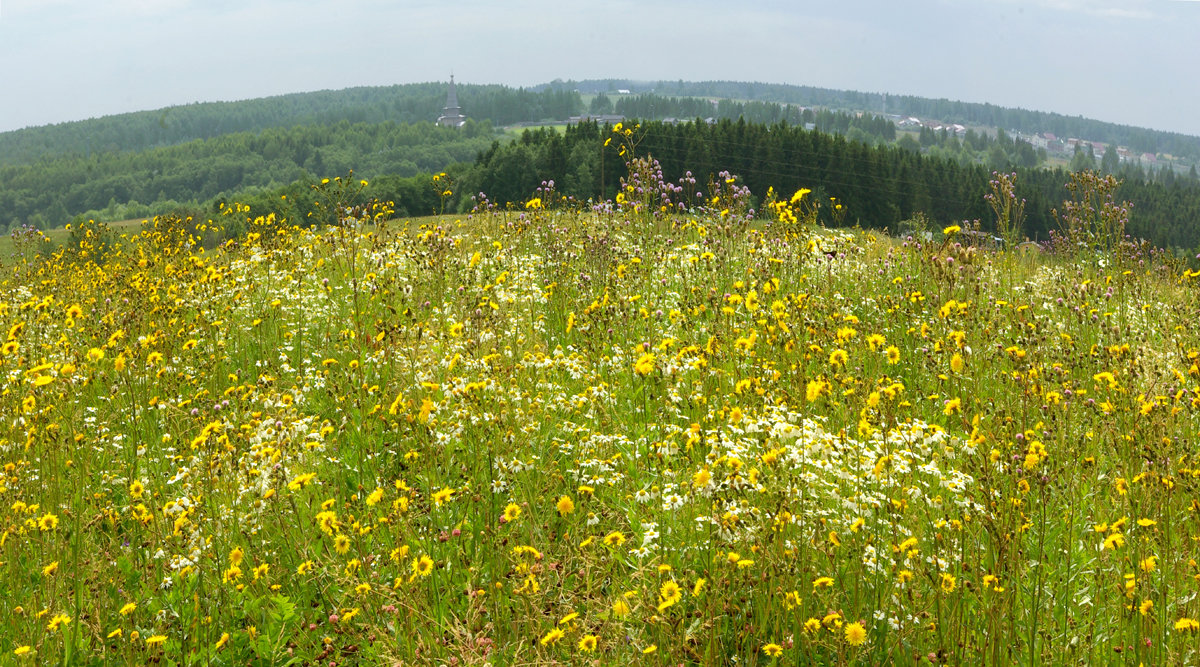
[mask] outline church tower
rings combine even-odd
[[[463,115],[461,107],[459,107],[453,75],[451,75],[448,93],[446,103],[441,115],[436,121],[438,125],[445,127],[461,127],[467,118]]]

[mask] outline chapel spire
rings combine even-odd
[[[466,119],[458,103],[456,89],[453,76],[451,74],[445,107],[443,109],[442,114],[436,121],[438,125],[445,127],[458,127],[462,126]]]

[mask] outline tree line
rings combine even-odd
[[[446,102],[447,83],[422,83],[301,93],[232,102],[198,103],[0,133],[0,166],[29,164],[61,156],[89,157],[114,152],[136,152],[229,134],[308,125],[329,125],[344,121],[352,123],[416,123],[436,120]],[[576,91],[515,89],[506,86],[460,84],[456,86],[459,102],[468,118],[485,119],[496,125],[553,119],[563,120],[582,111],[584,103]]]
[[[140,151],[63,152],[28,164],[0,166],[0,229],[28,223],[44,227],[60,225],[77,216],[111,220],[150,215],[177,206],[215,209],[221,201],[254,200],[265,209],[287,192],[300,193],[315,179],[354,171],[371,182],[372,195],[396,201],[399,214],[418,215],[471,208],[473,194],[486,193],[494,202],[523,201],[545,181],[554,180],[560,192],[580,200],[612,198],[626,167],[615,146],[603,146],[610,130],[591,121],[567,127],[565,133],[550,129],[529,130],[510,143],[498,140],[489,122],[470,120],[460,129],[439,128],[432,123],[342,121],[240,132]],[[671,122],[646,121],[640,130],[638,152],[656,157],[672,181],[690,172],[701,181],[723,169],[737,173],[756,195],[805,187],[843,202],[849,222],[896,232],[920,214],[940,223],[989,218],[983,195],[992,169],[1018,169],[1021,194],[1028,199],[1025,235],[1043,240],[1056,225],[1051,210],[1065,200],[1066,171],[1029,168],[1040,161],[1026,142],[968,131],[965,136],[928,132],[887,143],[892,124],[879,116],[808,109],[812,132],[784,117],[772,123],[748,121],[745,116],[782,105],[754,105],[724,101],[727,111],[740,113],[738,120]],[[1150,179],[1135,166],[1098,165],[1126,179],[1119,194],[1136,205],[1130,232],[1162,246],[1189,249],[1200,246],[1200,184],[1192,177]],[[541,92],[545,113],[568,113],[582,106],[577,92],[566,96]],[[447,170],[454,187],[432,188],[430,174]],[[672,99],[642,95],[626,97],[631,103],[673,104]],[[497,105],[522,97],[500,90],[490,99]],[[1097,160],[1084,154],[1074,168],[1095,168]]]
[[[670,97],[649,93],[636,95],[622,96],[606,106],[612,111],[604,111],[605,105],[597,105],[596,100],[609,98],[598,95],[593,101],[592,112],[613,113],[627,117],[654,120],[703,118],[708,119],[743,119],[749,122],[771,124],[811,125],[818,131],[836,134],[846,134],[857,140],[869,142],[890,142],[897,138],[895,123],[880,115],[856,113],[822,108],[807,108],[789,104],[761,101],[740,101],[728,99],[713,100],[690,97]]]
[[[912,96],[842,90],[805,86],[751,82],[719,81],[691,82],[679,80],[646,82],[621,79],[580,80],[546,83],[545,88],[580,91],[585,94],[629,90],[633,93],[654,93],[665,96],[710,97],[856,110],[940,120],[944,122],[980,125],[1028,133],[1051,132],[1060,137],[1073,137],[1128,147],[1136,151],[1158,154],[1166,153],[1200,163],[1200,137],[1173,132],[1155,130],[1054,113],[1006,107],[985,103],[972,103]]]
[[[138,152],[112,152],[59,156],[28,165],[0,167],[0,231],[27,223],[40,228],[60,226],[76,216],[113,220],[145,216],[180,205],[201,206],[206,202],[331,174],[345,174],[352,169],[368,178],[386,175],[403,177],[439,171],[449,164],[471,161],[494,142],[494,133],[489,122],[469,120],[462,128],[442,128],[430,122],[412,123],[353,123],[343,119],[335,123],[234,133]]]
[[[939,224],[979,219],[987,230],[991,214],[984,199],[993,168],[935,154],[923,154],[894,145],[876,145],[782,123],[771,125],[724,119],[713,124],[699,120],[685,123],[645,122],[638,131],[637,153],[658,159],[667,180],[677,181],[690,173],[702,182],[711,175],[728,169],[761,198],[770,187],[781,193],[809,187],[821,198],[835,197],[846,209],[845,223],[897,232],[919,214]],[[560,193],[580,200],[613,198],[626,168],[615,144],[603,146],[612,131],[594,122],[572,126],[563,134],[548,130],[529,130],[517,141],[504,145],[495,143],[459,176],[462,192],[484,192],[495,202],[518,201],[530,196],[543,181],[554,180]],[[1163,247],[1194,250],[1200,243],[1200,182],[1181,178],[1169,184],[1132,176],[1126,178],[1117,194],[1135,205],[1129,233]],[[1070,180],[1068,171],[1017,167],[1019,194],[1027,200],[1024,236],[1044,241],[1058,225],[1053,213],[1069,195],[1064,185]]]

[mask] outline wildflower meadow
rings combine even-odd
[[[666,182],[650,156],[637,155],[636,128],[617,128],[630,171],[614,201],[582,203],[559,196],[550,181],[518,206],[495,206],[481,193],[471,215],[394,220],[389,203],[359,200],[365,184],[346,176],[312,188],[330,224],[258,214],[233,201],[210,222],[157,218],[123,234],[96,224],[55,250],[19,239],[0,271],[0,464],[0,648],[3,664],[336,665],[611,664],[876,665],[1194,664],[1200,661],[1200,357],[1198,272],[1122,236],[1122,203],[1083,195],[1063,210],[1063,233],[1049,249],[975,244],[966,223],[910,239],[816,224],[818,209],[838,219],[854,206],[805,191],[750,194],[733,174]],[[997,174],[992,197],[1004,238],[1015,242],[1020,213],[1012,177]],[[1084,195],[1109,192],[1080,179]]]

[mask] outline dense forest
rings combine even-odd
[[[27,222],[37,227],[60,226],[76,215],[108,220],[146,216],[184,204],[196,205],[215,198],[227,198],[251,188],[272,188],[314,176],[346,173],[352,169],[368,178],[385,175],[409,176],[439,171],[450,164],[471,161],[492,144],[494,137],[490,123],[469,120],[461,129],[443,128],[430,123],[354,123],[344,120],[331,124],[278,128],[257,132],[238,132],[145,151],[93,153],[89,156],[67,155],[46,159],[32,165],[0,167],[0,227],[13,228]]]
[[[577,81],[556,81],[545,85],[544,89],[577,90],[585,94],[610,93],[617,90],[628,90],[634,93],[656,93],[661,96],[682,97],[706,97],[748,101],[762,101],[839,109],[849,109],[1000,128],[1027,133],[1051,132],[1060,137],[1075,137],[1099,142],[1126,146],[1136,151],[1172,155],[1200,162],[1200,137],[1111,123],[1075,116],[1005,107],[983,103],[972,103],[912,96],[860,92],[794,85],[725,81],[691,82],[681,81],[659,81],[651,82],[614,79]],[[646,114],[637,114],[641,117],[656,117]]]
[[[690,171],[701,179],[725,169],[738,174],[755,194],[806,186],[846,204],[850,223],[896,231],[920,213],[937,223],[988,218],[983,197],[991,169],[1018,170],[1021,194],[1029,200],[1026,234],[1042,240],[1055,225],[1051,210],[1065,199],[1066,172],[1037,169],[1046,156],[1001,130],[994,134],[969,130],[963,136],[922,128],[919,134],[898,133],[894,124],[878,113],[852,113],[819,107],[885,107],[882,96],[804,87],[730,82],[637,84],[623,81],[559,82],[537,89],[460,85],[457,96],[471,120],[458,130],[433,125],[445,101],[445,84],[435,83],[297,94],[239,102],[199,104],[0,133],[0,231],[26,223],[51,228],[79,216],[108,220],[140,217],[182,206],[195,210],[238,199],[275,209],[282,194],[302,192],[316,178],[354,172],[371,182],[372,195],[396,201],[400,215],[470,209],[472,194],[484,192],[495,202],[521,201],[544,181],[554,180],[560,192],[582,200],[612,197],[625,163],[605,142],[607,129],[593,122],[527,132],[513,142],[495,133],[493,125],[564,118],[586,112],[653,119],[643,125],[639,151],[656,157],[672,181]],[[1130,232],[1164,246],[1191,249],[1200,244],[1200,180],[1166,169],[1149,174],[1136,164],[1117,164],[1114,150],[1102,162],[1084,151],[1073,156],[1071,170],[1097,168],[1125,179],[1120,196],[1136,204]],[[1148,149],[1135,138],[1184,156],[1199,138],[998,107],[888,96],[885,111],[1019,127],[1049,119],[1068,123],[1057,132],[1110,140]],[[429,175],[446,170],[454,188],[432,188]],[[629,88],[633,94],[608,95],[616,88]],[[586,106],[581,93],[593,95]]]
[[[235,133],[308,125],[327,125],[345,121],[352,123],[415,123],[437,119],[445,103],[447,91],[446,83],[424,83],[379,87],[365,87],[284,95],[233,102],[200,103],[0,133],[0,166],[26,164],[58,156],[89,157],[98,153],[134,152]],[[496,85],[457,84],[458,100],[470,118],[489,121],[498,126],[528,121],[564,120],[584,109],[579,93],[560,89],[535,91]]]
[[[667,97],[651,93],[618,97],[614,103],[607,95],[600,94],[593,98],[590,111],[594,113],[613,113],[627,117],[651,120],[702,119],[743,119],[748,122],[772,124],[781,122],[794,125],[811,125],[818,131],[836,134],[846,134],[857,140],[871,142],[890,142],[896,139],[896,125],[881,115],[856,113],[827,109],[804,108],[793,105],[759,101],[743,102],[726,99],[712,100],[690,97]]]
[[[703,180],[725,169],[735,174],[759,197],[770,188],[787,193],[806,186],[822,197],[835,197],[846,206],[846,223],[896,232],[919,213],[939,224],[979,219],[987,229],[991,214],[984,199],[992,171],[988,166],[920,153],[895,146],[877,146],[781,123],[773,125],[724,120],[714,123],[700,122],[678,123],[648,122],[641,127],[637,153],[657,158],[668,181],[679,181],[688,171]],[[531,195],[543,180],[554,180],[561,193],[580,199],[613,197],[626,167],[615,146],[602,147],[608,131],[594,122],[570,127],[564,135],[550,130],[527,131],[520,140],[506,145],[495,144],[460,178],[462,192],[485,192],[494,202],[517,201]],[[1127,177],[1117,195],[1134,203],[1134,212],[1128,232],[1163,247],[1194,249],[1200,244],[1200,182],[1183,178],[1167,184]],[[1065,170],[1018,168],[1019,195],[1027,199],[1025,235],[1042,241],[1058,226],[1051,211],[1068,198]]]

